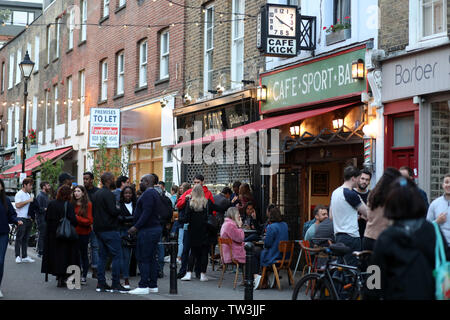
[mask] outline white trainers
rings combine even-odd
[[[158,287],[154,288],[149,288],[149,292],[152,293],[158,293],[159,292]]]
[[[180,257],[180,260],[178,257],[176,263],[179,265],[181,265],[182,262]]]
[[[21,257],[19,256],[17,256],[15,262],[17,263],[21,263],[22,261]]]
[[[192,272],[187,272],[185,276],[182,278],[181,277],[181,281],[190,281],[192,277]]]
[[[207,274],[201,273],[200,281],[204,282],[209,280],[206,275]]]
[[[139,287],[135,289],[127,292],[130,294],[137,295],[142,295],[149,294],[150,292],[150,288],[146,287],[148,288],[139,288]]]
[[[171,262],[170,261],[170,256],[165,256],[164,258],[164,262],[167,263]]]
[[[255,279],[254,277],[253,287],[254,285],[254,290],[258,289],[260,283],[261,277],[261,275],[257,275]]]
[[[25,262],[32,263],[36,261],[28,256],[27,257],[22,259],[22,262]]]

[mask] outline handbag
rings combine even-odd
[[[213,232],[217,232],[218,230],[218,226],[219,226],[217,217],[212,213],[207,215],[207,219],[208,229],[212,231]],[[209,208],[209,204],[208,202],[207,208],[207,212],[210,212]]]
[[[76,232],[75,228],[71,223],[69,219],[67,219],[67,202],[65,202],[64,205],[64,216],[60,221],[58,226],[56,230],[56,237],[57,239],[66,240],[76,240],[78,239],[78,235]]]
[[[442,237],[437,223],[433,222],[434,227],[436,235],[435,258],[435,268],[433,272],[433,275],[435,279],[435,295],[437,300],[450,300],[450,262],[446,261],[446,257]]]

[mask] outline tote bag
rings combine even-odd
[[[78,239],[78,235],[76,232],[75,228],[71,223],[69,219],[67,219],[67,202],[65,202],[64,205],[64,217],[61,219],[56,231],[56,237],[57,239],[68,240],[76,240]]]
[[[436,290],[435,295],[437,300],[450,300],[450,262],[446,261],[446,259],[442,237],[437,223],[433,222],[435,230],[436,236],[435,259],[435,268],[433,272],[435,279]]]

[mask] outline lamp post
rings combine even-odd
[[[23,137],[22,146],[22,173],[25,173],[25,169],[26,151],[25,152],[26,144],[26,124],[27,118],[26,120],[27,110],[27,98],[28,94],[27,89],[27,83],[30,78],[35,63],[31,61],[27,50],[23,61],[19,64],[22,76],[24,79],[24,109],[23,124],[22,133]]]

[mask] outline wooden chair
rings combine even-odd
[[[310,242],[307,240],[301,240],[300,243],[302,250],[305,254],[305,259],[306,263],[304,267],[303,266],[302,276],[306,275],[305,274],[305,271],[307,270],[306,274],[307,273],[309,273],[313,271],[314,269],[314,267],[310,252],[311,251],[307,249],[310,248]]]
[[[276,261],[271,267],[274,273],[275,279],[279,290],[281,290],[281,286],[279,276],[279,272],[282,270],[287,270],[288,276],[289,284],[293,286],[294,284],[294,279],[290,267],[292,262],[293,256],[294,245],[294,241],[280,241],[278,248],[282,256],[281,260]],[[266,279],[266,275],[269,267],[263,267],[262,275],[260,283],[260,288]],[[287,257],[289,253],[289,258]]]
[[[233,258],[232,247],[232,239],[224,238],[220,238],[219,236],[218,240],[220,253],[220,260],[222,264],[222,271],[218,286],[220,289],[223,279],[226,268],[230,265],[234,265],[236,267],[236,271],[233,288],[235,289],[236,287],[239,274],[239,267],[240,265],[238,261],[237,261]],[[232,261],[231,263],[225,263],[224,261],[223,248],[224,245],[228,245],[230,249],[230,253]],[[243,269],[242,275],[242,279],[244,282],[244,271]]]

